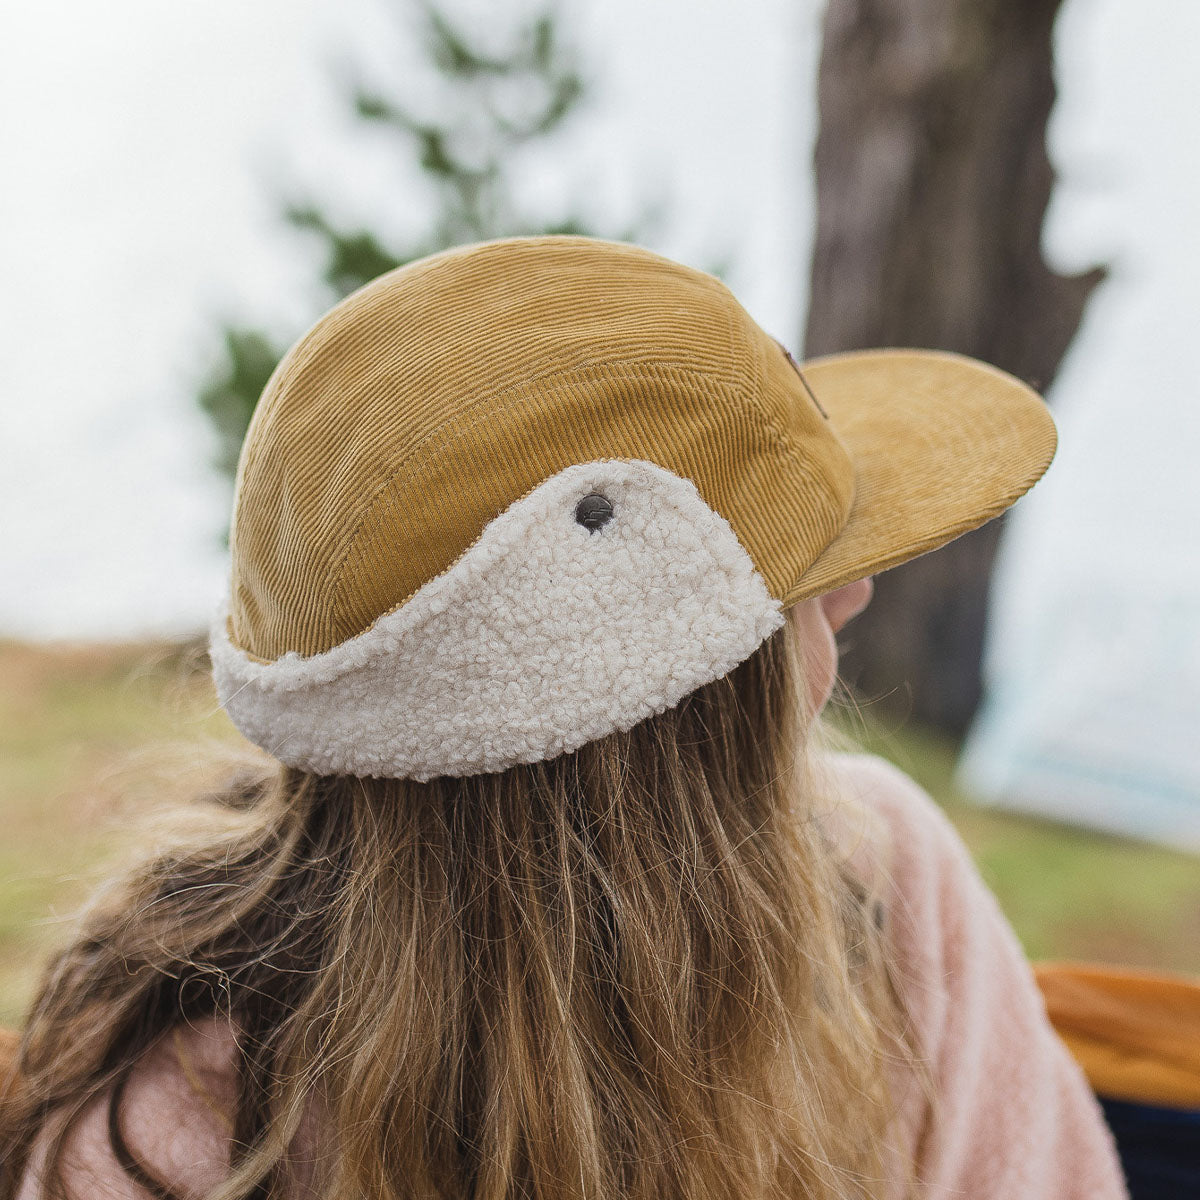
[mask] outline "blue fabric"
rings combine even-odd
[[[1099,1097],[1107,1122],[1114,1135],[1133,1200],[1200,1200],[1200,1110],[1183,1110],[1117,1101]]]

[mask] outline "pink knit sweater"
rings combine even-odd
[[[855,868],[874,877],[883,887],[888,935],[900,973],[900,990],[934,1081],[937,1100],[931,1105],[917,1088],[908,1088],[898,1141],[915,1165],[922,1195],[932,1200],[1118,1200],[1127,1196],[1109,1133],[1087,1084],[1047,1022],[1041,998],[1017,941],[949,822],[926,794],[896,768],[869,756],[839,756],[829,761],[839,789],[849,800],[831,814]],[[139,1069],[126,1092],[124,1128],[135,1153],[186,1197],[198,1197],[222,1179],[228,1161],[229,1113],[233,1099],[232,1040],[229,1030],[209,1022],[166,1041]],[[79,1200],[143,1200],[145,1195],[114,1162],[107,1140],[105,1106],[99,1103],[82,1119],[70,1149],[69,1181]],[[37,1200],[36,1154],[19,1200]],[[898,1186],[886,1184],[880,1195],[894,1198]]]

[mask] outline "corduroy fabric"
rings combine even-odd
[[[1054,456],[1058,437],[1049,410],[1033,390],[1002,370],[960,355],[922,350],[871,350],[811,360],[803,366],[805,376],[855,465],[855,493],[851,512],[839,533],[782,598],[785,606],[892,567],[942,545],[1004,512],[1042,476]]]
[[[233,533],[233,582],[229,629],[232,642],[257,660],[322,653],[364,631],[464,554],[495,517],[546,479],[572,464],[607,459],[648,460],[694,482],[705,503],[727,520],[776,599],[785,598],[846,522],[854,496],[854,464],[779,345],[760,329],[719,281],[638,248],[580,238],[535,238],[486,243],[437,255],[383,276],[334,308],[289,352],[271,379],[252,423],[240,467]]]

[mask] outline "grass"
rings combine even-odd
[[[199,649],[169,645],[42,647],[0,642],[0,1026],[14,1025],[27,1005],[48,951],[68,934],[70,915],[119,854],[137,841],[147,810],[210,784],[213,747],[241,741],[216,705]],[[951,815],[1032,958],[1081,958],[1200,974],[1200,861],[1165,849],[972,806],[953,787],[954,744],[920,729],[890,729],[868,715],[855,721],[856,739],[866,748],[889,757],[925,786]]]
[[[948,813],[1032,959],[1073,958],[1200,975],[1200,858],[1163,847],[970,803],[955,787],[953,773],[957,747],[951,740],[927,730],[909,728],[894,731],[867,716],[853,722],[853,736],[864,748],[888,757],[924,786]]]
[[[199,784],[205,773],[205,751],[212,741],[237,737],[215,703],[195,649],[170,645],[38,647],[0,641],[0,1025],[12,1025],[26,1007],[47,950],[66,936],[70,916],[115,858],[136,838],[139,815],[170,795]]]

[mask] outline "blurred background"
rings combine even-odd
[[[203,654],[204,631],[224,586],[232,468],[256,398],[283,349],[337,298],[390,267],[448,245],[511,233],[566,231],[629,239],[724,277],[760,324],[801,355],[888,344],[949,348],[994,362],[1047,392],[1060,426],[1060,454],[1044,481],[1009,517],[878,579],[875,603],[845,634],[846,695],[832,719],[919,778],[949,811],[1033,958],[1072,957],[1200,973],[1200,471],[1200,394],[1192,342],[1200,308],[1200,123],[1194,88],[1200,9],[1163,0],[768,0],[741,6],[709,0],[510,0],[215,0],[185,7],[148,0],[46,0],[0,13],[1,189],[0,546],[0,1024],[18,1021],[43,954],[86,889],[139,832],[145,811],[207,784],[219,751],[239,742],[213,701]]]

